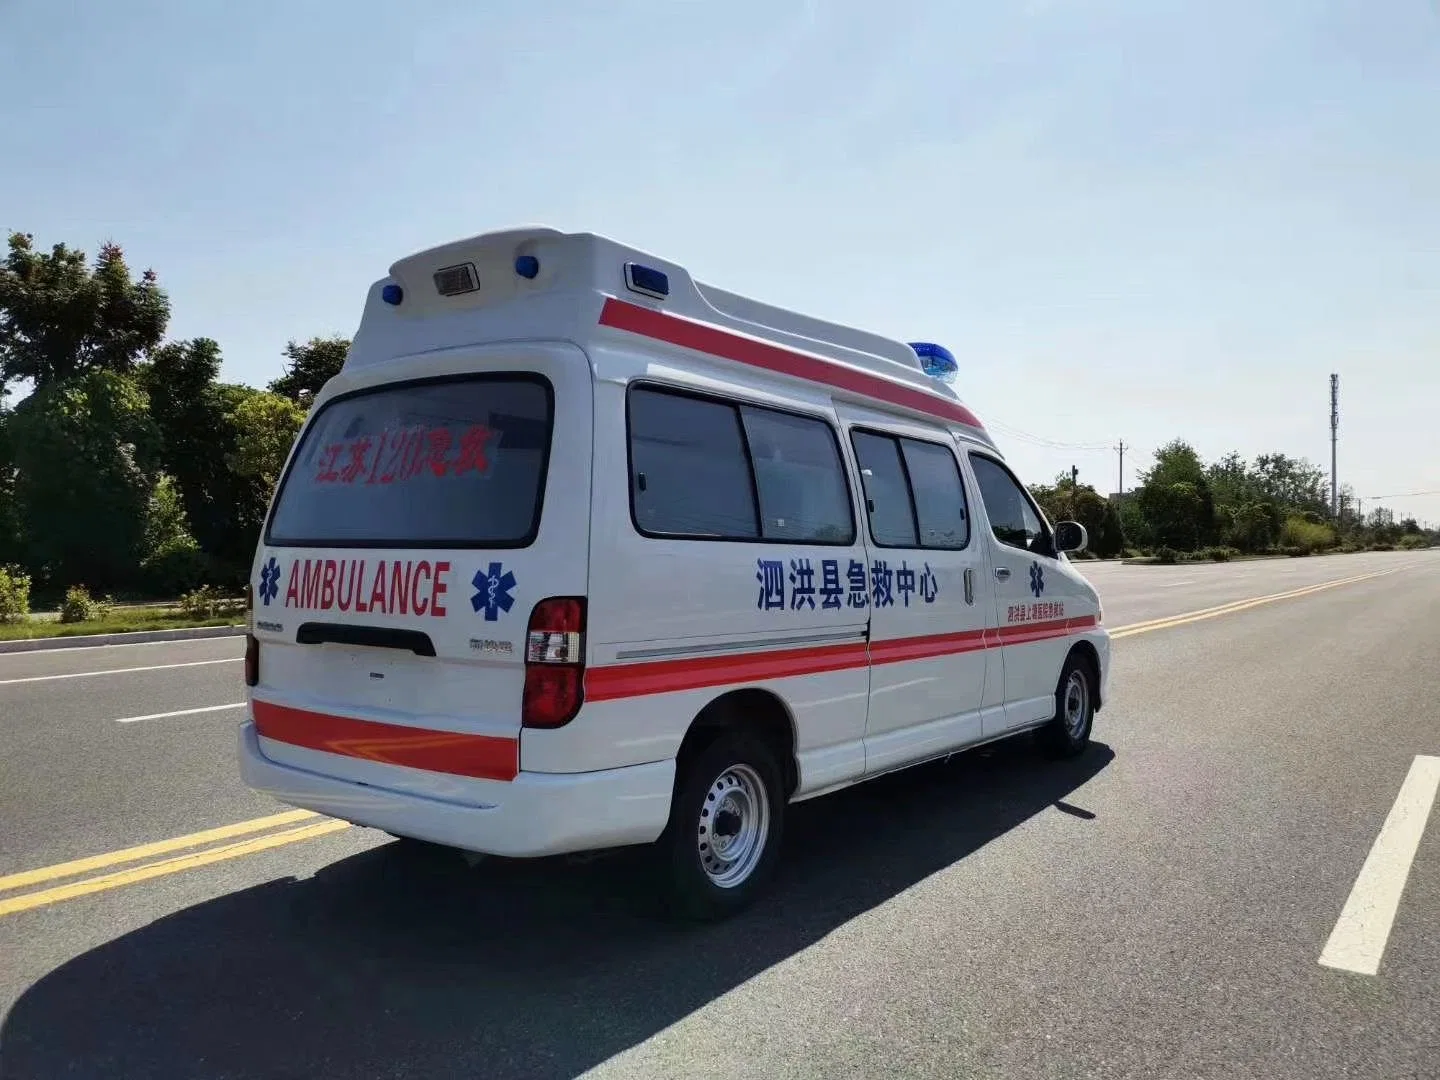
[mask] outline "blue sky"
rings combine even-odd
[[[173,300],[172,337],[214,336],[224,348],[226,378],[261,384],[278,374],[285,340],[354,329],[366,288],[394,259],[429,245],[520,222],[602,232],[686,264],[703,281],[903,338],[943,341],[961,358],[961,390],[1026,478],[1046,481],[1072,464],[1104,491],[1116,486],[1116,440],[1125,439],[1127,486],[1159,444],[1184,436],[1207,457],[1278,449],[1328,465],[1328,373],[1341,374],[1340,477],[1364,497],[1440,488],[1440,15],[1426,0],[1208,2],[732,0],[538,4],[492,0],[303,0],[0,1],[0,226],[34,232],[39,243],[120,241],[134,264],[156,267]],[[1394,509],[1440,524],[1440,496],[1387,499]]]

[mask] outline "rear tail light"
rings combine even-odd
[[[522,725],[535,728],[554,728],[562,726],[574,718],[583,703],[585,600],[580,597],[558,597],[539,601],[531,613],[526,636],[525,677],[522,706]]]
[[[248,687],[257,686],[259,679],[259,642],[254,636],[254,595],[252,585],[247,582],[244,591],[246,618],[246,643],[244,661],[244,672],[245,682]]]
[[[245,682],[248,687],[255,687],[259,681],[259,642],[253,634],[247,634],[244,661],[244,670]]]

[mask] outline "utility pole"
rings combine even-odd
[[[1338,517],[1337,450],[1338,427],[1338,389],[1339,383],[1338,374],[1332,373],[1330,377],[1330,392],[1331,406],[1330,415],[1332,454],[1331,475],[1332,515]]]
[[[1071,472],[1072,490],[1078,487],[1078,467],[1072,465]]]
[[[1124,443],[1122,438],[1119,442],[1117,449],[1119,456],[1119,478],[1118,494],[1123,497],[1124,491],[1124,455],[1127,448]]]

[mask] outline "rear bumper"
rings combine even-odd
[[[581,774],[519,773],[514,780],[486,782],[484,805],[468,805],[432,799],[333,777],[272,761],[263,754],[254,724],[247,721],[238,730],[241,779],[251,788],[270,795],[284,803],[398,835],[477,852],[514,857],[534,857],[652,842],[658,838],[668,821],[674,778],[673,760]]]

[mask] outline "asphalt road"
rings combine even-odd
[[[1440,1077],[1440,811],[1419,841],[1375,975],[1338,970],[1318,962],[1417,756],[1440,754],[1440,551],[1167,568],[1087,565],[1117,636],[1112,693],[1088,755],[1057,767],[1016,741],[796,807],[781,878],[765,903],[724,926],[684,930],[656,922],[634,858],[514,864],[408,852],[377,833],[353,828],[288,843],[283,833],[305,822],[4,888],[7,875],[275,814],[284,808],[244,791],[234,774],[234,710],[119,721],[240,701],[240,643],[234,639],[0,657],[0,1077],[429,1077],[672,1076],[1197,1077]],[[274,846],[129,881],[132,868],[280,834]],[[110,873],[112,887],[73,897],[53,890]],[[1213,613],[1214,608],[1287,592],[1299,595]],[[1211,616],[1124,629],[1208,609]],[[46,900],[19,911],[5,905],[28,895]]]

